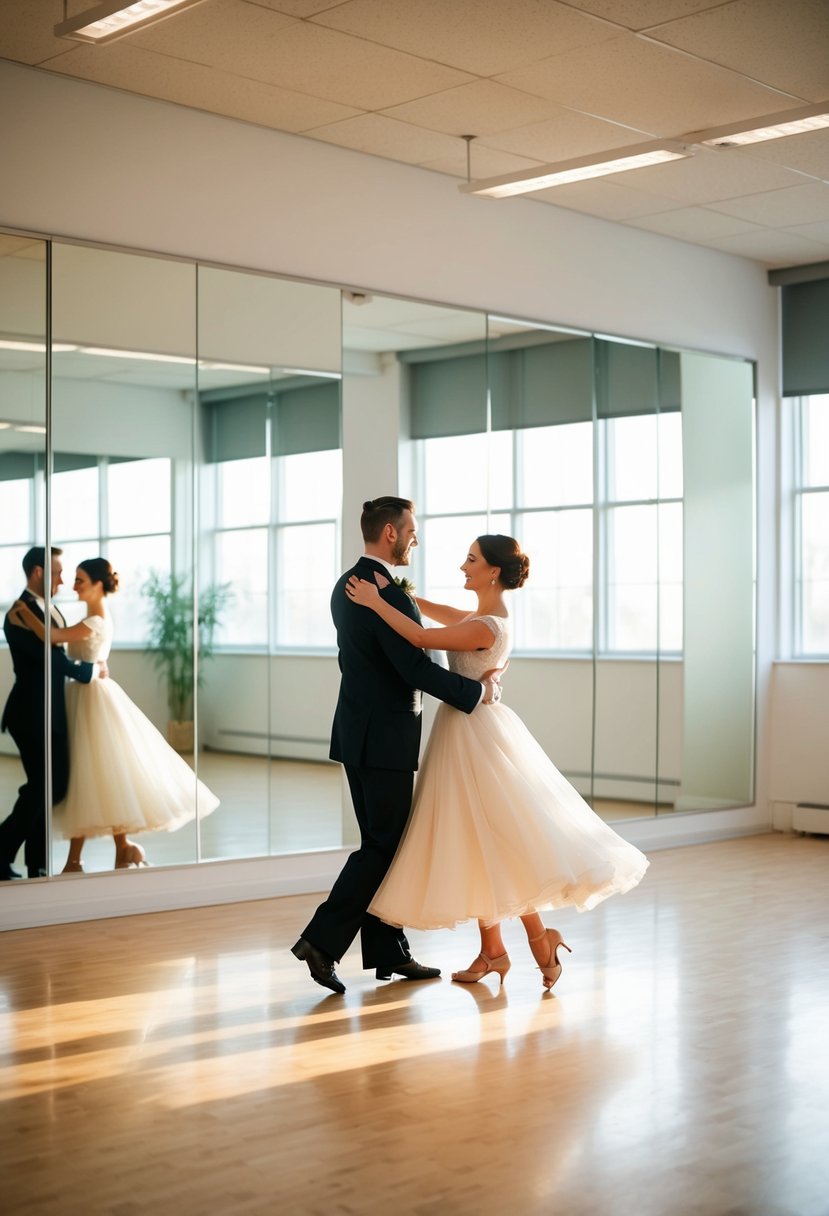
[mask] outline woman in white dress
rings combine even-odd
[[[511,964],[503,943],[500,921],[520,916],[546,989],[552,988],[560,976],[559,948],[568,949],[558,930],[544,927],[539,911],[573,906],[581,912],[638,884],[649,864],[647,858],[600,819],[556,768],[516,714],[501,701],[464,715],[445,705],[439,706],[418,777],[410,820],[394,860],[368,910],[388,923],[426,929],[452,926],[474,917],[479,922],[481,951],[468,969],[453,973],[454,980],[471,984],[496,971],[502,983]],[[505,664],[510,648],[509,616],[503,592],[521,587],[529,574],[529,560],[512,537],[485,535],[473,542],[463,566],[465,588],[477,594],[477,610],[469,612],[417,598],[418,608],[443,628],[423,628],[380,598],[375,584],[353,578],[346,590],[353,600],[379,614],[393,629],[417,646],[448,651],[450,668],[472,677]]]
[[[86,837],[112,834],[115,845],[115,868],[128,868],[147,864],[143,848],[128,838],[128,833],[175,830],[196,817],[205,817],[220,803],[111,677],[84,685],[85,696],[76,696],[73,686],[66,689],[71,774],[65,799],[55,810],[61,814],[63,836],[71,841],[64,872],[82,872],[81,852]],[[113,630],[105,599],[118,588],[118,577],[107,560],[99,557],[83,561],[76,570],[74,590],[87,607],[87,616],[75,626],[49,631],[53,644],[67,643],[71,658],[106,661],[111,649]],[[44,637],[44,626],[24,603],[15,605],[19,622]]]

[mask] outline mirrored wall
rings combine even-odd
[[[187,765],[188,808],[172,829],[135,835],[153,866],[340,847],[353,839],[353,818],[338,767],[327,761],[328,733],[339,680],[328,599],[338,573],[361,549],[358,522],[363,499],[396,490],[416,499],[421,530],[413,578],[428,598],[464,604],[459,567],[473,538],[485,530],[513,533],[532,558],[531,579],[512,600],[516,643],[504,694],[561,769],[603,817],[618,820],[751,803],[754,765],[754,507],[752,366],[744,362],[539,325],[525,320],[122,252],[0,236],[0,574],[4,611],[24,589],[23,555],[45,540],[63,551],[54,602],[70,627],[88,611],[72,588],[78,563],[102,554],[118,572],[119,589],[105,598],[114,636],[107,674]],[[42,835],[49,873],[62,872],[70,834],[62,802],[42,792],[30,837]],[[25,776],[14,738],[0,734],[0,818],[10,814]],[[116,850],[111,832],[101,831],[83,844],[84,873],[112,870]],[[8,644],[0,652],[0,695],[5,703],[14,681]],[[19,842],[13,867],[27,873],[25,846]],[[46,740],[44,703],[34,732]]]

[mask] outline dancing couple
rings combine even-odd
[[[424,929],[452,927],[471,918],[479,921],[480,951],[468,968],[452,974],[455,981],[472,984],[493,971],[502,983],[511,965],[500,933],[502,919],[520,917],[546,990],[561,976],[560,948],[567,949],[558,930],[544,927],[539,912],[571,906],[583,911],[638,884],[649,864],[644,855],[610,829],[562,776],[516,714],[501,702],[498,676],[508,659],[511,643],[506,593],[524,585],[531,564],[515,539],[499,535],[481,535],[472,544],[460,571],[478,603],[472,612],[412,597],[395,582],[394,569],[408,565],[418,537],[413,502],[384,496],[364,504],[360,523],[366,552],[336,583],[330,604],[338,638],[341,684],[333,725],[330,756],[344,765],[360,830],[360,842],[292,950],[317,983],[339,994],[346,991],[334,968],[359,932],[364,968],[374,968],[378,978],[430,979],[441,973],[412,959],[403,925]],[[412,797],[421,733],[421,689],[441,700]],[[449,671],[427,659],[424,649],[448,651]],[[420,613],[440,625],[425,629]]]
[[[63,873],[83,873],[82,850],[86,837],[112,835],[115,847],[114,868],[132,868],[147,864],[143,847],[129,839],[129,834],[174,830],[213,811],[219,802],[107,672],[114,630],[106,599],[118,589],[118,575],[103,556],[82,561],[75,571],[74,590],[88,612],[81,622],[69,627],[53,604],[50,626],[52,797],[64,837],[71,841]],[[35,546],[22,560],[28,586],[6,616],[4,627],[15,669],[15,682],[2,720],[18,747],[27,777],[12,813],[0,827],[0,877],[19,877],[10,866],[24,838],[29,877],[46,873],[45,838],[44,706],[45,652],[45,549]],[[51,549],[50,588],[53,597],[62,583],[61,549]]]

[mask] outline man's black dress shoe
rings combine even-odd
[[[10,864],[6,862],[0,862],[0,881],[12,880],[21,878],[21,874],[14,870]]]
[[[437,978],[441,975],[440,969],[423,965],[412,959],[410,959],[404,963],[390,967],[377,967],[375,976],[379,980],[389,980],[394,975],[398,975],[408,980],[423,980]]]
[[[306,961],[311,977],[319,984],[340,995],[346,991],[345,986],[339,979],[335,973],[333,960],[302,937],[292,949],[292,953],[300,960]]]

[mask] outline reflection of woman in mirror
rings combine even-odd
[[[423,929],[449,927],[471,918],[479,919],[481,951],[468,969],[453,973],[454,980],[473,984],[489,972],[498,972],[502,983],[510,965],[501,934],[500,920],[520,916],[546,988],[552,988],[562,972],[557,950],[564,944],[558,930],[545,928],[538,911],[568,907],[587,910],[609,896],[629,890],[641,880],[649,861],[601,820],[559,772],[516,714],[500,701],[464,715],[443,704],[438,709],[417,782],[411,818],[395,858],[368,911],[385,921]],[[462,567],[466,589],[477,593],[477,609],[471,612],[418,599],[419,609],[444,627],[424,628],[380,598],[376,584],[352,578],[346,590],[352,599],[378,613],[392,628],[416,646],[449,651],[450,668],[472,677],[506,662],[510,647],[509,615],[503,592],[521,587],[529,574],[529,560],[512,537],[486,534],[474,541]]]
[[[174,830],[198,816],[205,817],[219,802],[111,677],[83,686],[88,696],[67,695],[70,757],[70,777],[66,797],[61,806],[63,835],[71,841],[64,872],[82,872],[81,852],[86,836],[114,835],[116,869],[147,864],[143,848],[127,838],[129,833]],[[112,642],[112,622],[106,607],[106,597],[118,589],[118,577],[107,560],[99,557],[83,561],[77,568],[74,589],[87,608],[87,616],[77,625],[49,631],[53,644],[67,643],[70,657],[94,661],[108,658]],[[18,622],[44,637],[43,623],[19,600],[15,607]]]

